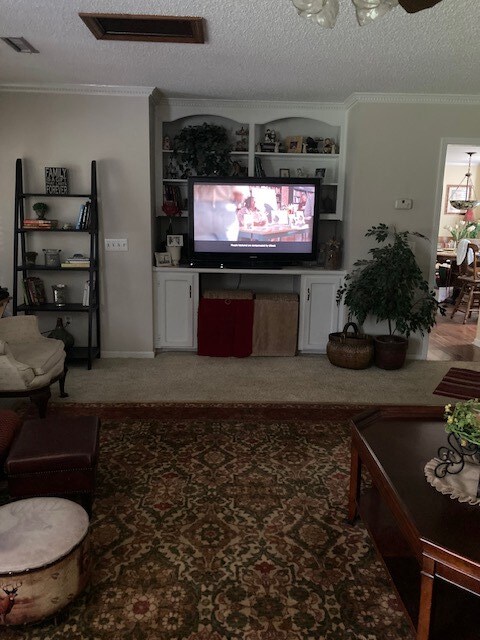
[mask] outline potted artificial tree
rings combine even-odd
[[[199,176],[228,176],[231,172],[230,152],[232,151],[232,145],[229,140],[227,130],[222,126],[205,122],[200,125],[185,126],[173,139],[173,156],[179,167],[182,178],[186,178],[193,171]]]
[[[395,369],[403,367],[408,347],[408,339],[411,333],[418,332],[423,336],[425,331],[429,333],[436,321],[436,315],[438,310],[445,316],[445,309],[439,305],[428,283],[424,278],[409,244],[409,236],[425,239],[424,235],[414,232],[399,232],[394,228],[392,232],[387,225],[382,223],[371,228],[365,233],[366,237],[373,237],[381,246],[369,249],[370,258],[355,262],[353,270],[345,277],[345,283],[339,290],[337,296],[338,304],[343,298],[349,310],[349,316],[355,316],[361,325],[368,316],[374,316],[377,322],[386,321],[388,325],[389,335],[375,336],[375,365],[385,369]]]

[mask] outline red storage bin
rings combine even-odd
[[[199,302],[198,323],[198,354],[202,355],[226,357],[230,356],[241,357],[246,357],[252,354],[252,338],[254,307],[252,292],[242,292],[238,291],[232,292],[225,291],[223,292],[206,292]]]

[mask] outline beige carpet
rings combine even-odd
[[[214,358],[198,356],[192,353],[161,353],[154,359],[104,359],[95,361],[92,371],[80,366],[72,366],[68,373],[66,387],[69,394],[68,402],[311,402],[402,404],[444,404],[448,398],[433,395],[433,391],[450,367],[457,366],[480,371],[480,363],[457,362],[409,361],[403,369],[396,371],[385,371],[374,367],[358,371],[339,368],[330,364],[326,356],[234,358]],[[56,384],[52,395],[53,402],[61,402]]]

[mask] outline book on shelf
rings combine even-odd
[[[254,175],[257,177],[265,177],[266,175],[260,158],[256,157],[255,156],[254,167]]]
[[[86,281],[84,286],[83,297],[82,305],[85,306],[89,306],[90,288],[90,282]]]
[[[80,206],[76,224],[75,227],[78,230],[82,229],[81,228],[81,224],[84,212],[85,206],[85,204],[81,204]]]
[[[78,230],[85,230],[89,228],[91,216],[90,215],[91,207],[91,203],[92,202],[88,201],[80,206],[76,224],[75,227]]]
[[[34,305],[32,306],[43,304],[47,302],[44,284],[42,280],[38,277],[29,276],[22,281],[24,291],[25,303],[28,305]]]
[[[174,202],[179,212],[183,209],[183,202],[181,190],[179,186],[170,184],[164,184],[164,202]]]

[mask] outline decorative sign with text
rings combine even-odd
[[[68,195],[68,172],[67,168],[53,167],[45,167],[45,189],[47,195]]]

